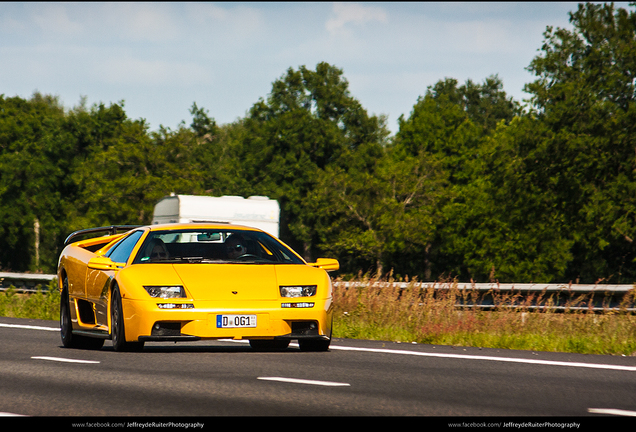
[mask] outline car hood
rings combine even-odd
[[[279,292],[275,266],[270,265],[220,264],[174,264],[173,268],[194,300],[271,300],[279,297]]]
[[[188,296],[195,300],[215,301],[234,300],[274,300],[280,298],[279,285],[322,285],[327,277],[325,271],[305,265],[297,264],[274,265],[266,264],[214,264],[199,263],[195,264],[142,264],[134,265],[122,270],[119,276],[124,286],[139,288],[138,298],[147,298],[147,293],[143,290],[142,285],[184,285]]]

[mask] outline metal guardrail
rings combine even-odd
[[[397,282],[373,282],[373,286],[404,289],[408,287],[418,288],[422,290],[434,289],[436,294],[441,295],[455,291],[457,295],[455,298],[457,307],[468,308],[492,309],[497,308],[525,308],[529,310],[535,310],[574,311],[578,310],[599,312],[612,311],[620,311],[636,313],[636,285],[618,284],[544,284],[510,283],[506,284],[496,283],[419,283]],[[370,285],[364,282],[340,282],[334,282],[334,285],[345,287],[358,287]]]
[[[0,291],[5,291],[13,287],[18,293],[34,293],[40,291],[44,291],[48,290],[48,286],[51,281],[57,278],[57,275],[45,274],[18,273],[6,272],[0,272]]]
[[[458,289],[465,289],[481,291],[498,290],[504,292],[519,290],[523,292],[532,291],[541,291],[546,290],[550,292],[569,290],[576,292],[590,293],[591,292],[627,292],[634,289],[635,285],[621,284],[551,284],[517,283],[465,283],[457,282],[456,284]],[[431,287],[438,289],[450,289],[456,282],[447,283],[431,282],[421,282],[417,283],[405,282],[373,282],[374,285],[381,286],[387,286],[392,285],[401,288],[406,288],[411,286],[424,289]],[[350,282],[338,281],[333,284],[347,287],[368,285],[368,282]]]

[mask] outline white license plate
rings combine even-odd
[[[253,328],[257,327],[257,315],[216,315],[216,328]]]

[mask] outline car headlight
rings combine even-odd
[[[304,285],[302,286],[279,286],[280,292],[281,297],[310,297],[316,295],[317,285]]]
[[[165,299],[174,298],[185,298],[186,294],[183,286],[144,286],[149,295],[154,298],[161,298]]]

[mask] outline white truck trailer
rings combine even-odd
[[[178,195],[173,194],[163,198],[155,205],[152,224],[204,222],[216,222],[249,226],[260,229],[276,237],[279,237],[279,228],[280,208],[278,202],[263,196],[252,196],[245,198],[238,196],[223,196],[219,197],[186,195]]]

